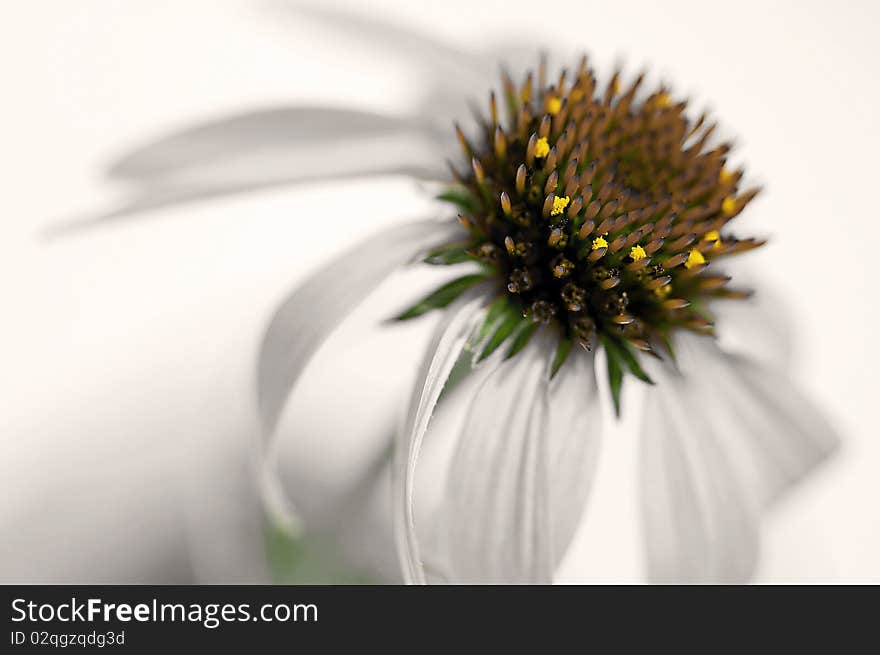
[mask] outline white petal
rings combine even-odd
[[[711,309],[715,319],[719,345],[725,352],[740,353],[763,362],[786,368],[790,365],[792,358],[793,331],[788,318],[784,299],[767,285],[762,283],[760,289],[753,297],[742,300],[719,300],[712,304]],[[742,275],[737,275],[733,278],[739,287],[752,288],[747,277],[745,282],[741,282]]]
[[[575,351],[549,384],[547,401],[550,412],[544,436],[550,474],[550,506],[554,569],[565,555],[579,525],[582,511],[594,482],[601,441],[601,410],[593,355]]]
[[[454,47],[428,33],[411,30],[406,27],[387,22],[374,15],[335,9],[326,5],[312,5],[296,4],[286,7],[299,23],[303,16],[341,33],[345,38],[363,40],[370,48],[384,48],[393,55],[420,66],[420,74],[432,81],[436,77],[439,81],[450,78],[452,83],[460,83],[460,77],[474,77],[485,72],[481,69],[475,70],[482,62],[480,57]],[[483,83],[489,78],[484,74]],[[492,63],[497,68],[497,60]]]
[[[671,378],[657,379],[658,389],[647,394],[641,456],[643,509],[647,555],[648,579],[653,582],[675,583],[688,582],[737,582],[747,580],[753,569],[757,552],[757,508],[750,500],[727,459],[710,422],[699,405],[699,394],[680,380],[676,383]]]
[[[412,120],[350,109],[305,105],[256,110],[204,122],[170,134],[134,150],[112,164],[108,172],[111,177],[144,183],[183,179],[200,180],[202,186],[215,182],[272,180],[281,176],[312,177],[316,169],[313,165],[304,165],[293,169],[262,167],[249,170],[235,164],[262,152],[277,158],[299,156],[305,164],[308,154],[332,153],[336,163],[336,174],[342,174],[352,169],[379,167],[381,159],[374,156],[382,151],[374,148],[372,158],[361,158],[353,162],[345,154],[346,144],[360,139],[376,141],[408,132],[412,137],[434,138],[430,132]]]
[[[761,364],[742,356],[726,354],[716,348],[710,340],[691,337],[691,348],[700,354],[705,376],[710,376],[716,383],[703,390],[704,395],[718,397],[718,413],[716,421],[724,427],[725,445],[740,474],[747,482],[762,505],[770,504],[830,455],[840,444],[835,431],[816,408],[815,404],[801,394],[786,375],[776,367]]]
[[[133,194],[113,208],[52,226],[58,235],[90,227],[108,220],[177,205],[315,181],[383,175],[405,175],[427,180],[446,180],[448,172],[442,164],[444,145],[451,141],[422,117],[398,118],[355,111],[318,107],[284,107],[273,110],[258,111],[203,124],[165,137],[131,153],[113,165],[109,175],[136,184]]]
[[[395,269],[405,263],[422,249],[452,238],[459,228],[449,222],[421,221],[391,227],[356,245],[327,263],[284,300],[272,318],[262,341],[257,374],[257,390],[260,413],[265,435],[271,436],[288,395],[313,354],[342,319],[374,288]]]
[[[401,431],[396,451],[395,474],[395,516],[399,555],[402,562],[404,577],[408,583],[425,584],[425,570],[420,554],[414,519],[414,478],[423,440],[445,384],[456,362],[466,346],[469,338],[477,325],[483,300],[478,298],[467,300],[463,305],[447,310],[445,319],[440,325],[427,349],[426,356],[417,379],[405,426]]]
[[[832,451],[837,440],[827,424],[775,369],[760,366],[743,358],[724,354],[711,338],[685,334],[675,341],[681,375],[668,365],[653,366],[651,372],[657,384],[647,390],[642,445],[642,491],[649,580],[667,582],[744,582],[750,578],[758,555],[758,512]]]
[[[299,516],[290,502],[279,477],[277,445],[270,440],[275,436],[278,420],[288,397],[313,355],[340,322],[381,282],[394,270],[428,247],[460,237],[460,227],[450,221],[439,222],[434,220],[403,224],[387,228],[334,258],[297,288],[281,305],[271,320],[263,339],[257,371],[257,391],[262,429],[262,450],[257,477],[262,498],[273,522],[284,526],[294,536],[301,529]]]
[[[451,577],[454,582],[549,583],[577,528],[594,475],[601,427],[592,355],[574,352],[554,381],[548,380],[548,366],[554,348],[549,335],[538,335],[522,353],[504,362],[488,376],[474,398],[451,465],[447,482],[449,502],[444,517],[448,522]]]

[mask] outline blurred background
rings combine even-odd
[[[751,278],[770,289],[791,327],[792,375],[839,427],[845,443],[838,455],[767,517],[759,582],[880,582],[880,444],[876,429],[878,305],[873,273],[880,51],[875,34],[880,8],[875,2],[588,2],[327,2],[322,7],[394,26],[400,40],[373,37],[356,24],[324,19],[283,0],[113,2],[112,0],[4,2],[0,11],[0,77],[4,82],[0,163],[4,183],[0,241],[0,481],[0,582],[236,582],[269,580],[262,516],[247,483],[257,431],[254,372],[261,336],[276,305],[305,273],[341,247],[395,220],[420,216],[435,209],[417,183],[398,175],[262,187],[252,192],[96,220],[132,198],[132,183],[108,180],[107,171],[120,157],[171,132],[229,116],[301,105],[346,108],[396,117],[426,112],[432,92],[454,81],[449,63],[458,51],[489,65],[498,52],[546,47],[572,61],[585,48],[601,73],[624,61],[630,73],[644,66],[681,96],[713,109],[724,134],[736,136],[735,157],[766,190],[741,223],[773,243],[748,257]],[[284,430],[297,437],[286,458],[303,494],[303,512],[340,546],[340,557],[371,579],[396,579],[392,540],[376,506],[385,489],[379,473],[363,507],[338,510],[371,472],[426,336],[426,325],[378,330],[382,309],[361,308],[317,356],[285,416]],[[622,429],[608,443],[593,512],[603,539],[579,538],[560,576],[561,581],[637,581],[640,574],[635,508],[633,436]],[[402,302],[392,279],[385,298]],[[394,145],[381,140],[369,146],[379,153]],[[327,155],[346,157],[339,143]]]

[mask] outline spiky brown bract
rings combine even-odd
[[[649,94],[640,93],[641,76],[621,93],[616,73],[602,92],[584,58],[570,81],[565,72],[554,82],[547,82],[543,62],[536,77],[530,73],[520,87],[503,76],[503,121],[493,93],[488,116],[482,119],[477,137],[469,140],[458,127],[457,134],[466,158],[466,166],[452,166],[458,185],[443,196],[461,208],[459,219],[470,235],[466,243],[441,248],[432,254],[434,263],[452,263],[467,258],[479,261],[497,279],[499,296],[529,321],[558,325],[565,353],[571,341],[590,349],[600,339],[609,355],[609,369],[628,370],[645,379],[631,348],[654,353],[659,344],[668,344],[670,331],[678,327],[710,333],[713,327],[702,302],[711,297],[743,297],[744,293],[725,289],[729,278],[711,271],[710,264],[721,257],[754,248],[763,242],[735,238],[727,231],[728,223],[742,211],[758,190],[738,191],[743,171],[728,171],[724,166],[729,144],[707,147],[714,127],[702,116],[694,122],[686,115],[687,102],[673,100],[663,87]],[[620,374],[611,371],[612,386],[617,400]]]

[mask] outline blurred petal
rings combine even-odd
[[[484,95],[502,61],[516,75],[523,67],[526,56],[533,58],[534,49],[519,47],[478,54],[467,53],[414,32],[369,18],[322,7],[293,5],[293,11],[368,40],[371,46],[383,45],[420,63],[419,80],[427,81],[428,93],[412,117],[391,117],[363,111],[316,106],[286,107],[252,112],[199,125],[168,136],[140,148],[116,161],[108,171],[109,177],[136,184],[132,195],[114,207],[50,225],[46,235],[57,237],[117,219],[177,205],[308,182],[379,175],[405,175],[426,180],[448,180],[444,160],[457,151],[449,126],[455,118],[467,126],[472,98]]]
[[[439,40],[434,39],[428,34],[414,31],[382,21],[364,14],[357,14],[342,10],[336,10],[326,5],[312,5],[295,2],[279,2],[278,6],[282,7],[298,18],[304,16],[355,39],[360,39],[372,48],[383,47],[389,50],[395,55],[404,57],[409,61],[414,61],[425,67],[425,73],[436,71],[454,72],[460,75],[473,74],[473,66],[481,59],[477,56],[455,48]]]
[[[753,297],[743,300],[720,300],[712,304],[712,312],[715,316],[720,347],[726,352],[739,353],[766,363],[788,368],[793,358],[793,330],[787,314],[784,298],[763,282],[760,289]],[[736,275],[737,285],[746,288],[753,287],[748,281],[742,282],[743,276]]]
[[[249,112],[194,126],[166,136],[133,151],[111,165],[108,175],[114,178],[144,182],[151,179],[184,176],[189,172],[196,179],[200,179],[190,171],[210,170],[212,165],[225,162],[228,172],[259,174],[263,176],[291,174],[289,170],[236,171],[235,162],[267,151],[279,159],[287,152],[292,160],[296,152],[331,150],[338,167],[357,167],[346,155],[347,145],[355,139],[384,139],[395,134],[408,133],[414,137],[429,136],[421,126],[408,119],[392,117],[368,112],[323,106],[290,106]],[[312,173],[311,167],[304,166],[294,172],[305,177]],[[361,160],[360,164],[375,163],[376,157],[371,161]],[[221,176],[225,169],[218,169],[216,175]],[[382,154],[377,147],[374,155]],[[204,175],[203,183],[209,180]]]
[[[708,418],[693,387],[674,385],[670,379],[656,379],[659,390],[648,394],[641,453],[643,511],[647,556],[647,576],[649,581],[664,583],[726,583],[747,581],[753,571],[758,549],[758,525],[757,508],[750,503],[745,490],[733,471]]]
[[[56,236],[96,225],[103,221],[184,203],[256,191],[277,186],[364,176],[401,174],[424,179],[444,179],[448,177],[437,135],[424,123],[355,111],[318,107],[293,107],[246,114],[185,130],[142,148],[113,165],[111,175],[137,184],[134,194],[115,208],[52,226],[50,232]]]
[[[477,115],[486,119],[486,103],[490,90],[494,88],[497,95],[501,92],[499,72],[504,69],[515,80],[521,80],[538,61],[537,53],[541,50],[536,44],[517,42],[494,47],[490,50],[473,56],[465,68],[459,68],[450,72],[438,69],[431,71],[425,70],[422,79],[430,72],[434,74],[431,84],[420,104],[418,115],[446,136],[453,121],[458,122],[468,136],[479,138],[479,131],[475,131]],[[451,143],[453,157],[458,157],[460,152],[456,143]]]
[[[319,269],[282,302],[269,324],[261,345],[257,375],[257,392],[260,415],[265,435],[272,435],[286,399],[311,357],[341,320],[374,288],[394,270],[415,256],[419,251],[444,241],[454,239],[459,227],[454,222],[430,220],[392,226],[338,255]]]
[[[554,349],[550,335],[540,335],[522,353],[501,363],[485,380],[473,400],[450,467],[447,484],[449,502],[445,516],[448,523],[451,579],[459,583],[550,583],[579,523],[596,468],[601,422],[592,355],[575,353],[552,382],[548,379],[549,365]]]
[[[538,44],[523,44],[522,40],[510,40],[484,51],[467,51],[433,38],[429,34],[379,20],[375,16],[334,9],[326,5],[309,5],[279,2],[290,15],[298,18],[302,16],[324,25],[348,38],[360,40],[372,49],[380,47],[416,66],[419,80],[426,86],[427,92],[416,113],[428,124],[433,124],[444,138],[451,137],[450,127],[454,120],[465,126],[470,122],[472,104],[476,99],[481,107],[490,89],[498,80],[499,67],[504,66],[515,79],[520,79],[526,69],[537,61]],[[449,143],[458,151],[452,138]]]
[[[745,358],[724,354],[713,339],[683,333],[677,340],[679,374],[668,365],[654,365],[651,373],[657,384],[648,389],[642,440],[642,491],[649,580],[660,582],[745,582],[751,577],[757,559],[759,510],[822,461],[834,448],[838,440],[827,423],[791,385],[784,375]]]
[[[435,409],[448,379],[478,322],[479,311],[484,300],[471,298],[458,307],[448,310],[429,345],[417,380],[404,429],[400,433],[394,469],[395,514],[398,548],[403,567],[404,577],[408,583],[425,584],[425,572],[420,553],[414,518],[414,478],[424,438]]]
[[[840,442],[835,430],[818,410],[815,404],[798,390],[788,376],[771,366],[765,366],[745,357],[721,353],[702,340],[695,343],[706,351],[707,367],[716,382],[712,387],[716,394],[723,389],[725,403],[720,409],[718,419],[730,430],[725,439],[726,446],[740,475],[754,492],[760,503],[765,506],[771,504],[836,450]]]

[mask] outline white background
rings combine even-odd
[[[241,456],[254,428],[253,369],[260,333],[277,301],[296,279],[334,247],[314,212],[343,216],[337,244],[425,207],[410,182],[393,178],[279,190],[155,212],[64,238],[47,239],[46,228],[109,206],[121,191],[102,178],[102,169],[127,149],[179,127],[228,113],[307,101],[400,114],[416,106],[423,91],[418,69],[401,56],[300,19],[283,1],[4,2],[0,14],[0,170],[3,188],[0,221],[0,568],[0,580],[171,581],[250,578],[252,570],[218,572],[200,558],[190,559],[185,501],[193,484],[219,491],[245,467]],[[587,47],[601,65],[623,57],[634,68],[647,64],[679,92],[715,109],[725,133],[737,135],[737,157],[767,189],[750,211],[748,226],[773,244],[750,257],[753,273],[781,293],[794,330],[794,376],[826,411],[845,438],[844,449],[807,487],[778,507],[768,520],[760,581],[880,581],[880,440],[876,426],[877,324],[877,125],[880,4],[869,2],[484,2],[350,2],[348,8],[416,29],[464,49],[488,49],[500,41],[520,38],[574,54]],[[568,563],[564,579],[636,580],[634,546],[621,548],[609,536],[602,545],[579,543],[582,556]],[[617,498],[601,480],[596,511],[624,534],[633,498]],[[391,408],[376,380],[357,399],[328,397],[368,421],[370,404]],[[611,445],[604,471],[628,468],[632,444]],[[319,472],[345,477],[345,468],[330,443]],[[235,562],[238,545],[229,539],[217,561]],[[222,504],[236,505],[231,483]]]

